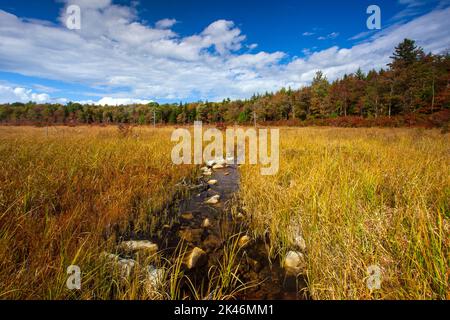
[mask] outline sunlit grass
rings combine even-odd
[[[359,129],[303,128],[281,130],[280,171],[276,176],[261,176],[258,166],[242,166],[240,201],[248,216],[249,234],[271,237],[269,250],[273,263],[281,262],[296,234],[302,234],[306,241],[307,276],[309,295],[315,299],[448,299],[449,289],[450,145],[448,136],[432,130],[406,129]],[[189,283],[182,266],[186,248],[182,243],[172,257],[146,257],[131,278],[125,279],[100,260],[100,252],[116,252],[116,230],[123,230],[132,220],[138,229],[157,233],[158,214],[177,194],[179,181],[194,174],[193,166],[174,166],[170,158],[172,146],[170,140],[171,128],[136,128],[130,132],[111,127],[42,128],[20,127],[0,127],[0,299],[188,299],[183,283]],[[240,250],[237,245],[238,235],[224,235],[227,240],[222,257],[209,272],[210,281],[202,287],[189,286],[194,299],[232,299],[251,284],[242,283],[237,276],[240,263]],[[165,270],[163,285],[153,292],[147,292],[144,281],[146,267],[150,264]],[[73,264],[79,265],[83,273],[81,291],[69,291],[66,287],[66,267]],[[366,287],[367,269],[372,264],[382,268],[382,284],[380,290],[371,291]]]
[[[450,152],[449,136],[433,131],[398,129],[285,129],[281,131],[280,172],[275,176],[260,176],[258,166],[241,166],[242,177],[241,196],[245,210],[251,217],[253,231],[261,236],[268,230],[271,240],[272,254],[281,257],[290,248],[293,235],[301,232],[307,243],[307,273],[309,294],[315,299],[447,299],[449,290],[449,280]],[[366,287],[367,269],[370,265],[378,265],[382,270],[382,284],[380,290],[371,291]]]
[[[178,182],[192,173],[192,166],[174,166],[170,158],[172,145],[170,141],[171,129],[135,129],[125,136],[116,127],[102,128],[79,127],[73,128],[56,128],[0,127],[0,299],[61,299],[65,298],[102,299],[134,299],[145,298],[137,285],[121,286],[107,276],[107,272],[99,261],[100,251],[113,250],[114,231],[126,226],[129,220],[138,221],[136,228],[151,229],[153,225],[148,225],[148,217],[162,209],[176,195]],[[66,267],[73,264],[79,265],[83,273],[82,291],[71,292],[66,289]],[[109,234],[109,241],[105,240],[105,233]],[[151,221],[157,221],[158,217],[154,217]]]

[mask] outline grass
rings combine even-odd
[[[146,217],[162,209],[177,193],[176,185],[182,178],[190,176],[194,169],[190,166],[175,167],[169,158],[172,145],[170,139],[171,129],[135,129],[132,133],[112,127],[106,128],[77,127],[73,128],[56,128],[0,127],[0,299],[63,299],[67,298],[88,299],[129,299],[144,298],[137,285],[121,286],[114,281],[108,281],[107,272],[99,261],[100,251],[113,250],[115,230],[125,228],[129,220],[137,221],[137,227],[144,229],[152,228]],[[72,293],[66,289],[66,267],[73,264],[79,265],[83,273],[83,291]],[[108,242],[104,240],[105,231],[110,235]]]
[[[280,134],[280,172],[275,176],[260,176],[258,166],[241,166],[242,182],[240,195],[246,212],[251,218],[251,228],[256,235],[263,236],[267,231],[271,241],[271,255],[282,259],[285,252],[292,247],[292,241],[296,234],[300,234],[305,238],[307,246],[307,267],[308,289],[313,299],[449,299],[450,169],[450,149],[449,136],[433,130],[407,129],[368,129],[302,128],[282,130]],[[381,267],[381,289],[370,291],[366,284],[368,277],[367,268],[372,265]]]
[[[435,130],[405,129],[381,129],[287,128],[281,130],[280,171],[276,176],[261,176],[258,166],[241,166],[240,205],[248,217],[249,233],[270,239],[269,253],[273,263],[282,262],[285,253],[292,248],[293,238],[300,233],[306,241],[307,278],[309,295],[314,299],[449,299],[450,137]],[[171,128],[151,128],[81,127],[68,128],[0,127],[0,299],[186,299],[181,284],[191,283],[184,273],[182,263],[186,248],[181,243],[170,260],[159,257],[142,257],[141,266],[131,278],[124,279],[99,257],[102,251],[115,253],[117,230],[125,230],[131,220],[137,229],[157,233],[157,225],[164,215],[156,215],[180,193],[179,181],[194,177],[194,166],[174,166],[170,158],[173,145],[170,141]],[[216,267],[209,270],[211,281],[191,290],[196,299],[230,299],[252,284],[243,283],[237,276],[239,265],[238,235],[228,235],[228,240]],[[143,276],[149,263],[164,269],[164,284],[152,292],[147,292]],[[82,291],[69,291],[66,287],[66,268],[74,263],[82,269]],[[380,266],[382,273],[381,290],[369,290],[366,284],[369,276],[367,270],[372,265]]]

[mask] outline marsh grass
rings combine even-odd
[[[295,234],[300,234],[305,238],[307,246],[307,269],[308,289],[312,299],[447,299],[449,294],[450,174],[450,149],[449,136],[434,130],[406,129],[357,129],[304,128],[300,129],[283,129],[280,134],[280,172],[274,176],[260,176],[258,166],[241,166],[242,180],[240,196],[247,214],[251,221],[251,228],[259,237],[269,233],[271,255],[281,260],[285,252],[292,248],[292,241]],[[381,269],[381,289],[372,291],[365,285],[368,278],[367,267],[377,264]]]
[[[171,257],[143,257],[132,276],[125,278],[100,258],[102,251],[116,253],[117,233],[126,229],[132,220],[135,229],[157,234],[159,222],[167,220],[166,207],[180,191],[180,181],[193,178],[196,172],[193,166],[174,166],[170,158],[173,145],[170,141],[171,128],[152,129],[136,127],[124,130],[116,127],[52,127],[48,128],[16,127],[0,127],[0,299],[232,299],[255,284],[242,282],[237,276],[242,257],[238,244],[240,233],[230,233],[224,218],[222,237],[227,240],[221,257],[215,266],[209,269],[208,282],[196,287],[185,274],[182,261],[187,249],[181,242]],[[360,129],[303,128],[281,130],[280,171],[276,176],[261,176],[258,166],[241,166],[240,206],[230,206],[233,217],[243,208],[245,212],[247,233],[266,242],[268,263],[281,263],[286,252],[292,249],[294,237],[300,233],[306,241],[308,296],[314,299],[445,299],[449,297],[450,171],[450,149],[449,136],[434,130],[406,129]],[[148,264],[165,270],[162,285],[150,292],[146,290],[145,279]],[[82,270],[82,291],[69,291],[66,287],[68,265],[79,265]],[[367,267],[378,265],[382,271],[381,289],[372,291],[367,288]],[[191,284],[189,295],[185,290],[185,283]]]
[[[138,279],[131,279],[128,285],[108,276],[108,272],[98,259],[102,251],[114,251],[115,231],[125,228],[130,220],[137,221],[137,229],[151,229],[153,224],[147,217],[163,209],[177,193],[176,184],[183,178],[193,174],[193,166],[174,166],[170,158],[172,145],[170,139],[171,129],[151,129],[133,128],[133,134],[125,135],[115,127],[34,128],[30,127],[0,127],[0,299],[135,299],[144,298]],[[71,292],[66,289],[66,267],[73,264],[80,265],[83,275],[81,292]],[[158,217],[153,217],[153,222],[157,223]]]

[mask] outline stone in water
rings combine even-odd
[[[215,204],[219,203],[220,197],[220,195],[216,195],[212,197],[205,202],[207,204]]]

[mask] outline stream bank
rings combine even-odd
[[[181,285],[182,297],[208,299],[223,298],[223,294],[219,294],[213,290],[231,290],[231,296],[225,295],[227,297],[242,300],[296,300],[308,298],[304,293],[300,294],[306,286],[303,276],[288,275],[280,265],[279,258],[271,262],[268,257],[267,239],[253,239],[249,231],[248,219],[241,213],[237,196],[239,189],[239,170],[236,164],[215,163],[211,162],[209,167],[202,168],[202,173],[195,185],[187,186],[190,191],[188,196],[175,202],[165,210],[163,217],[154,228],[159,232],[143,231],[135,231],[132,221],[127,231],[118,237],[119,244],[136,241],[145,241],[156,245],[161,255],[173,263],[181,254],[183,261],[182,270],[188,281],[184,280]],[[234,291],[226,286],[235,286],[239,289]],[[127,257],[133,260],[133,255]],[[193,286],[196,291],[193,295]]]

